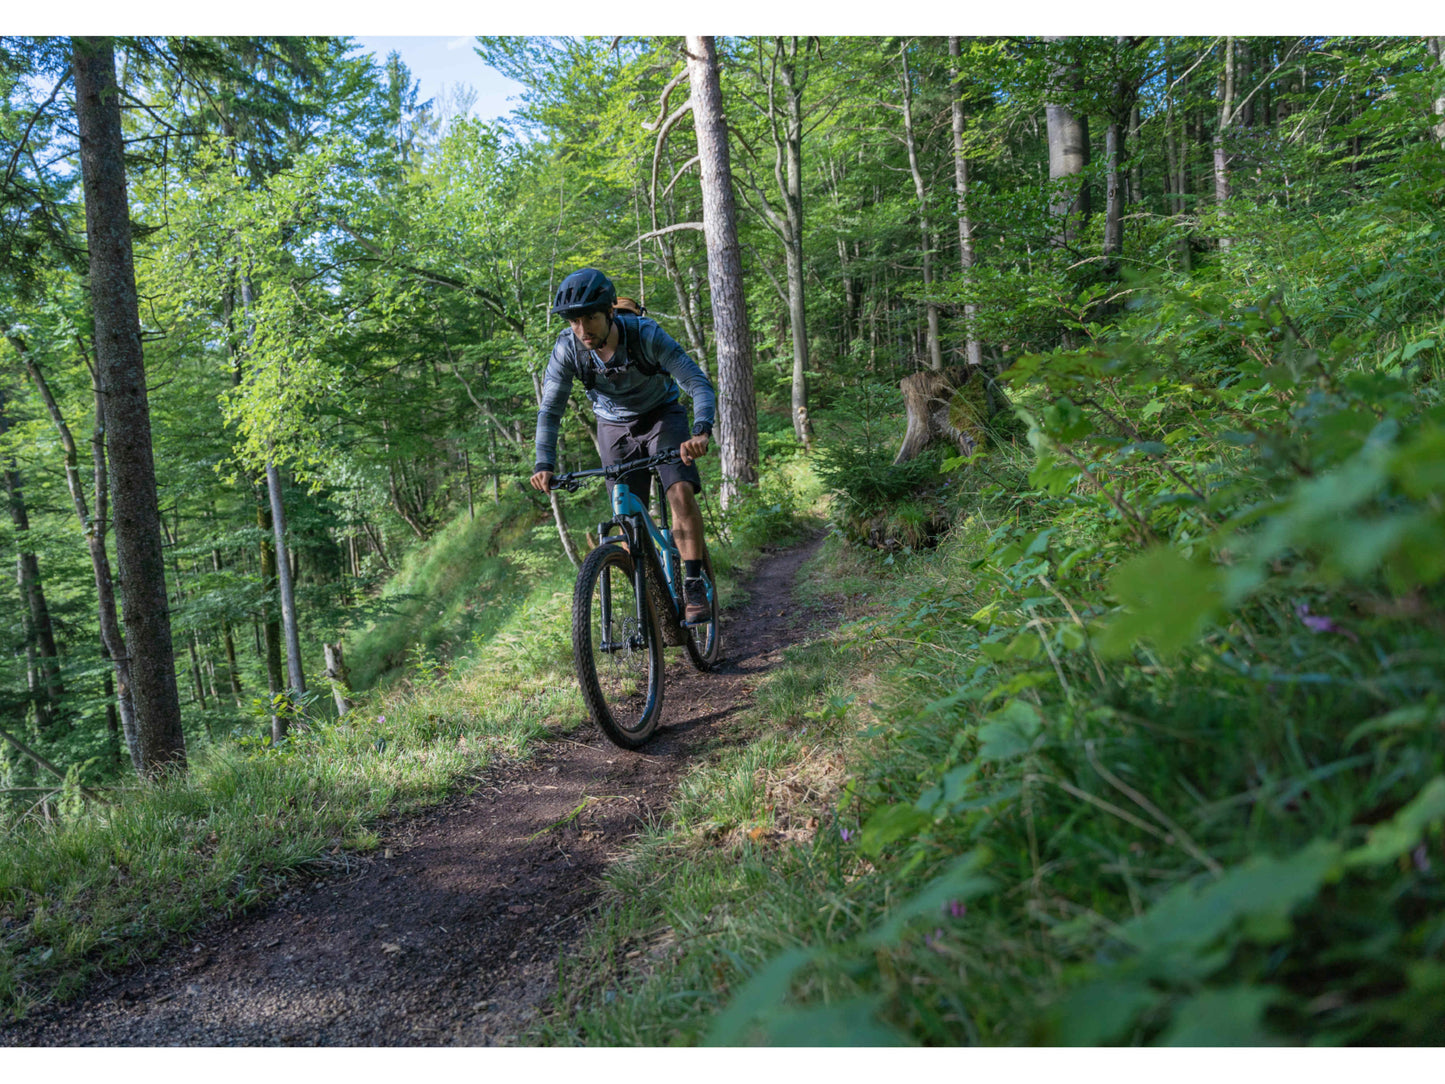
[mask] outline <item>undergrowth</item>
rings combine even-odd
[[[826,645],[802,649],[765,688],[818,678],[796,702],[767,704],[752,720],[751,742],[697,771],[671,814],[613,873],[610,907],[579,962],[566,964],[559,1004],[537,1033],[541,1041],[598,1043],[1320,1045],[1437,1043],[1445,1005],[1445,624],[1440,620],[1445,559],[1445,416],[1437,376],[1442,224],[1433,186],[1363,220],[1352,210],[1318,218],[1313,246],[1276,223],[1198,274],[1135,284],[1133,308],[1111,328],[1088,323],[1097,294],[1079,299],[1082,347],[1023,357],[1004,375],[1028,438],[955,461],[954,531],[938,550],[867,557],[837,547],[822,578],[860,617]],[[777,839],[771,784],[820,761],[834,765],[829,782],[788,807],[810,830]],[[804,751],[802,719],[827,722]],[[834,472],[839,497],[867,500]]]

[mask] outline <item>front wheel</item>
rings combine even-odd
[[[572,631],[575,671],[592,720],[612,742],[626,749],[638,748],[650,738],[660,718],[663,696],[663,644],[654,613],[643,601],[643,620],[639,622],[632,558],[619,544],[607,544],[592,551],[583,562],[574,590]]]
[[[718,588],[709,554],[704,551],[703,566],[708,584],[710,611],[707,623],[688,628],[687,650],[690,660],[697,670],[705,672],[711,670],[719,660],[721,653]]]

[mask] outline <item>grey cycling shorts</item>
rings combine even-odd
[[[677,448],[691,436],[685,408],[678,401],[662,406],[625,424],[598,418],[598,439],[603,465],[607,466],[649,456],[667,450]],[[696,464],[686,465],[680,462],[659,467],[664,492],[680,481],[690,482],[694,495],[702,490],[701,477]],[[623,476],[622,480],[645,505],[650,499],[651,471],[635,471]],[[614,483],[608,481],[609,494]]]

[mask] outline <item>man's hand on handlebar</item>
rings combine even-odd
[[[538,471],[531,476],[530,483],[534,488],[545,494],[550,491],[553,472],[549,471]]]
[[[705,434],[700,434],[690,438],[682,443],[679,448],[680,458],[685,465],[691,465],[693,461],[706,455],[709,443],[709,437]]]

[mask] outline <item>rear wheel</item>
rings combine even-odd
[[[619,544],[607,544],[590,552],[579,573],[574,593],[572,633],[575,669],[591,718],[611,741],[625,748],[636,748],[648,740],[659,721],[663,696],[663,660],[662,639],[651,608],[643,605],[643,621],[639,622],[632,558]]]
[[[718,661],[721,654],[718,590],[709,554],[704,552],[703,565],[708,584],[710,611],[710,620],[705,624],[687,628],[688,638],[686,644],[688,655],[694,667],[700,671],[709,671]]]

